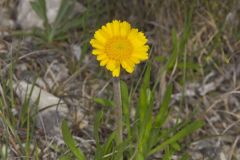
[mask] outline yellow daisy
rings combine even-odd
[[[140,63],[140,62],[148,59],[148,53],[149,46],[145,43],[147,43],[147,39],[143,33],[138,31],[138,29],[132,28],[128,22],[124,21],[123,22],[116,20],[111,21],[113,22],[108,23],[95,32],[94,37],[90,42],[93,48],[92,54],[97,56],[97,60],[100,61],[100,66],[106,66],[106,68],[112,72],[112,77],[118,77],[120,73],[120,66],[125,69],[128,73],[132,73],[136,64]]]

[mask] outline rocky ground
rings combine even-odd
[[[183,31],[186,6],[184,1],[180,2],[170,1],[131,1],[113,2],[109,0],[105,2],[101,2],[92,0],[87,2],[79,0],[74,6],[73,14],[85,16],[91,14],[94,10],[96,12],[91,19],[87,19],[86,24],[72,30],[68,33],[69,37],[65,40],[48,43],[44,43],[29,33],[34,28],[44,28],[43,22],[32,9],[28,0],[1,0],[0,5],[0,74],[7,79],[10,71],[13,70],[13,80],[14,96],[16,96],[16,105],[12,113],[17,116],[21,112],[23,99],[31,92],[31,106],[34,107],[35,102],[39,101],[37,108],[41,111],[37,114],[35,137],[43,159],[56,159],[59,151],[50,144],[54,143],[58,146],[64,145],[59,127],[62,119],[67,119],[72,128],[74,136],[81,148],[91,157],[95,148],[95,142],[93,138],[93,129],[94,113],[101,108],[105,109],[107,117],[102,128],[103,137],[112,131],[112,111],[94,102],[93,97],[112,98],[111,78],[107,71],[100,69],[96,60],[90,53],[91,49],[88,42],[97,26],[103,24],[111,18],[118,18],[125,19],[144,30],[149,39],[149,43],[152,47],[151,56],[153,63],[152,73],[156,73],[162,66],[160,57],[169,57],[172,50],[172,41],[171,34],[174,27],[179,37]],[[184,72],[179,68],[175,68],[161,77],[160,84],[156,93],[156,98],[161,97],[165,89],[165,85],[169,79],[174,80],[174,91],[171,104],[172,111],[169,117],[169,124],[174,123],[177,118],[196,117],[205,120],[205,126],[186,140],[183,145],[194,160],[240,160],[240,68],[239,17],[240,4],[236,1],[195,2],[196,8],[193,13],[192,32],[185,49],[190,66],[186,75],[185,90],[180,79]],[[48,10],[47,14],[50,23],[54,23],[60,4],[60,0],[47,0]],[[130,85],[136,83],[142,66],[140,66],[133,75],[124,75],[123,79]],[[18,145],[12,140],[10,154],[13,159],[18,156]],[[24,139],[25,132],[24,128],[18,128]],[[0,137],[3,136],[3,129],[0,122]],[[153,81],[159,78],[157,74],[152,74]],[[160,159],[161,154],[155,156],[155,159]],[[32,91],[32,84],[36,85]],[[109,8],[104,11],[104,6]],[[5,143],[0,141],[0,146]],[[175,159],[179,159],[176,154]]]

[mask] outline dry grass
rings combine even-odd
[[[34,83],[46,91],[65,100],[70,110],[69,118],[72,123],[73,133],[90,158],[95,147],[92,135],[94,114],[93,113],[102,107],[94,103],[93,97],[104,97],[112,100],[112,92],[110,84],[110,75],[103,68],[99,72],[99,67],[91,53],[88,42],[95,28],[112,19],[127,20],[147,33],[151,47],[151,58],[153,65],[152,72],[156,73],[162,67],[165,60],[169,58],[172,51],[172,32],[176,29],[177,36],[181,38],[184,28],[185,14],[194,3],[186,1],[142,0],[130,0],[114,1],[108,0],[100,2],[94,0],[84,1],[78,0],[88,9],[96,8],[96,13],[89,13],[91,18],[84,26],[73,31],[70,35],[68,41],[58,42],[51,44],[40,44],[38,40],[23,36],[17,37],[12,35],[2,36],[0,43],[0,65],[1,77],[6,74],[12,59],[14,63],[14,80],[24,80],[30,83]],[[186,78],[182,78],[184,74],[183,63],[183,57],[180,56],[177,62],[178,67],[164,73],[160,81],[156,94],[160,101],[165,89],[166,83],[171,79],[174,83],[174,92],[172,104],[172,112],[169,118],[169,125],[178,119],[201,117],[206,123],[204,127],[182,144],[190,154],[194,160],[207,159],[230,159],[235,160],[240,159],[239,141],[240,125],[240,87],[239,26],[240,3],[236,0],[204,1],[197,0],[194,7],[191,32],[184,51],[187,56]],[[41,140],[46,135],[41,135],[41,130],[36,130],[36,140],[40,149],[51,146],[52,151],[42,150],[41,155],[47,159],[53,159],[64,150],[60,147],[53,149],[52,141]],[[107,117],[102,128],[102,139],[112,131],[112,111],[104,107]],[[143,66],[139,66],[136,72],[132,75],[124,75],[123,79],[127,81],[129,86],[136,84],[140,73]],[[83,55],[79,61],[73,56],[71,45],[81,45]],[[13,148],[13,154],[20,156],[14,137],[10,137],[10,144]],[[17,110],[21,111],[20,102],[16,97]],[[2,1],[0,5],[9,6],[10,1]],[[151,76],[153,82],[159,78],[157,74]],[[0,138],[3,132],[0,127]]]

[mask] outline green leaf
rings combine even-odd
[[[149,150],[150,149],[150,145],[148,145],[149,141],[149,137],[151,140],[153,124],[152,112],[154,101],[154,96],[153,92],[149,89],[146,90],[147,94],[147,108],[145,112],[144,119],[141,123],[140,126],[141,126],[140,133],[140,138],[138,144],[139,151],[143,153],[143,155],[147,155],[146,154]]]
[[[145,156],[148,151],[150,148],[148,144],[150,136],[151,136],[152,126],[153,125],[152,120],[152,112],[154,101],[154,93],[151,91],[150,86],[150,73],[151,69],[150,64],[148,64],[140,89],[140,94],[138,102],[137,112],[137,116],[136,119],[138,119],[137,125],[139,130],[138,131],[138,152]]]
[[[199,120],[197,120],[189,124],[173,136],[162,143],[153,149],[148,153],[148,157],[149,156],[163,149],[168,145],[176,142],[182,139],[196,130],[200,128],[204,125],[203,121]]]
[[[39,4],[39,3],[33,1],[31,2],[30,3],[32,8],[39,17],[43,20],[44,20],[44,13],[43,13],[40,5]]]
[[[176,142],[174,143],[172,143],[171,146],[173,148],[177,151],[180,151],[181,150],[181,146]]]
[[[187,62],[186,64],[182,63],[179,63],[178,66],[179,69],[183,69],[185,67],[188,69],[196,69],[196,70],[200,68],[201,67],[200,64],[193,62]]]
[[[172,53],[171,54],[169,59],[168,60],[166,65],[167,69],[169,69],[173,68],[174,65],[178,57],[179,51],[179,47],[180,43],[179,45],[179,40],[177,36],[176,30],[173,30],[172,33],[173,49]]]
[[[58,25],[66,23],[70,17],[69,16],[74,12],[72,12],[74,7],[74,2],[76,1],[72,0],[62,0],[61,3],[60,8],[59,8],[57,16],[54,23],[56,25]]]
[[[61,33],[65,33],[71,29],[76,28],[82,25],[83,24],[83,20],[82,17],[75,17],[69,20],[68,21],[68,22],[63,24],[60,28],[58,26],[57,34]]]
[[[84,155],[81,151],[77,146],[73,138],[69,129],[66,121],[64,120],[62,123],[61,130],[62,128],[62,131],[63,139],[66,144],[72,152],[78,159],[79,160],[86,160],[85,156]]]
[[[46,4],[45,0],[36,0],[38,1],[34,1],[30,2],[30,3],[32,7],[32,8],[41,19],[44,20],[45,23],[48,23],[47,12]]]
[[[64,32],[63,34],[62,32],[56,33],[55,31],[54,36],[55,37],[53,37],[55,41],[58,41],[65,40],[69,37],[68,33]]]
[[[94,128],[94,135],[96,143],[97,148],[100,144],[99,135],[99,133],[100,127],[103,116],[103,112],[101,111],[97,112],[97,113],[95,117]]]
[[[140,120],[140,124],[142,124],[145,116],[146,111],[148,107],[148,93],[147,91],[150,87],[150,72],[151,68],[150,65],[148,65],[144,76],[143,81],[140,88],[140,94],[138,102],[138,108],[137,106],[138,112],[138,116],[140,117],[136,118]]]
[[[164,151],[164,155],[162,159],[165,160],[171,160],[171,158],[174,152],[174,149],[173,151],[171,147],[166,147],[166,149]]]
[[[179,51],[182,53],[184,53],[184,50],[188,40],[191,34],[192,24],[192,17],[193,13],[192,13],[194,9],[195,5],[195,3],[192,4],[194,5],[188,6],[190,7],[186,10],[185,11],[185,18],[183,34],[180,41]]]
[[[125,125],[126,125],[128,133],[128,137],[130,138],[131,137],[131,133],[130,118],[129,99],[128,88],[127,84],[123,81],[120,82],[121,90],[121,97],[122,101],[123,115],[123,120]]]
[[[102,160],[105,155],[107,155],[112,152],[113,148],[113,143],[116,135],[114,131],[110,136],[108,136],[107,140],[103,145],[99,145],[96,147],[95,156],[95,160]]]
[[[127,149],[129,145],[129,141],[130,142],[127,138],[127,140],[125,140],[120,144],[116,147],[115,152],[116,150],[116,155],[114,156],[114,160],[119,160],[123,159],[122,156],[123,158],[123,153],[126,149],[127,151]]]
[[[103,154],[102,152],[103,156],[105,154],[111,153],[109,152],[111,151],[113,147],[113,143],[115,139],[116,134],[114,131],[107,139],[107,140],[102,146]]]
[[[149,63],[148,65],[143,79],[142,87],[141,88],[143,89],[150,88],[150,75],[151,67]]]
[[[158,62],[163,63],[166,59],[166,57],[162,55],[154,57],[154,60]]]
[[[72,156],[68,154],[66,154],[61,156],[60,155],[59,160],[68,160],[72,159]]]
[[[163,125],[167,118],[168,114],[168,110],[169,104],[171,100],[172,90],[173,87],[172,84],[169,84],[167,87],[163,100],[159,108],[159,113],[158,111],[155,123],[155,127],[159,128]]]
[[[113,107],[114,106],[114,102],[113,101],[101,98],[94,98],[94,102],[103,106],[108,107]]]
[[[180,160],[188,160],[189,158],[189,156],[186,152],[181,158]]]
[[[136,156],[136,160],[145,160],[143,154],[138,152]]]

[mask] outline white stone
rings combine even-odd
[[[47,135],[52,136],[59,136],[60,134],[60,128],[62,119],[66,117],[68,110],[67,106],[64,102],[64,101],[57,97],[46,91],[42,90],[38,87],[28,83],[24,81],[20,81],[19,83],[14,83],[14,88],[16,93],[23,103],[26,97],[30,100],[30,104],[29,107],[30,107],[37,102],[37,101],[39,97],[39,103],[36,105],[38,106],[37,111],[39,111],[37,115],[37,125],[39,128],[43,128],[43,129]],[[31,109],[34,111],[34,108]],[[32,94],[31,92],[32,89]]]
[[[31,0],[20,0],[19,3],[17,10],[18,14],[17,15],[17,23],[24,29],[28,29],[34,27],[42,27],[42,24],[43,22],[38,16],[32,9],[30,3]]]
[[[71,49],[73,54],[76,58],[78,60],[80,60],[82,50],[81,49],[80,45],[73,44],[75,45],[71,45]]]
[[[29,29],[33,27],[38,27],[42,28],[43,26],[43,20],[39,18],[39,17],[34,11],[31,6],[30,2],[35,0],[19,0],[19,4],[17,10],[18,14],[17,15],[17,23],[24,29]],[[50,24],[53,23],[56,17],[61,4],[61,0],[44,0],[46,1],[47,13],[48,20]],[[79,3],[76,2],[73,12],[83,12],[86,10],[84,6]]]

